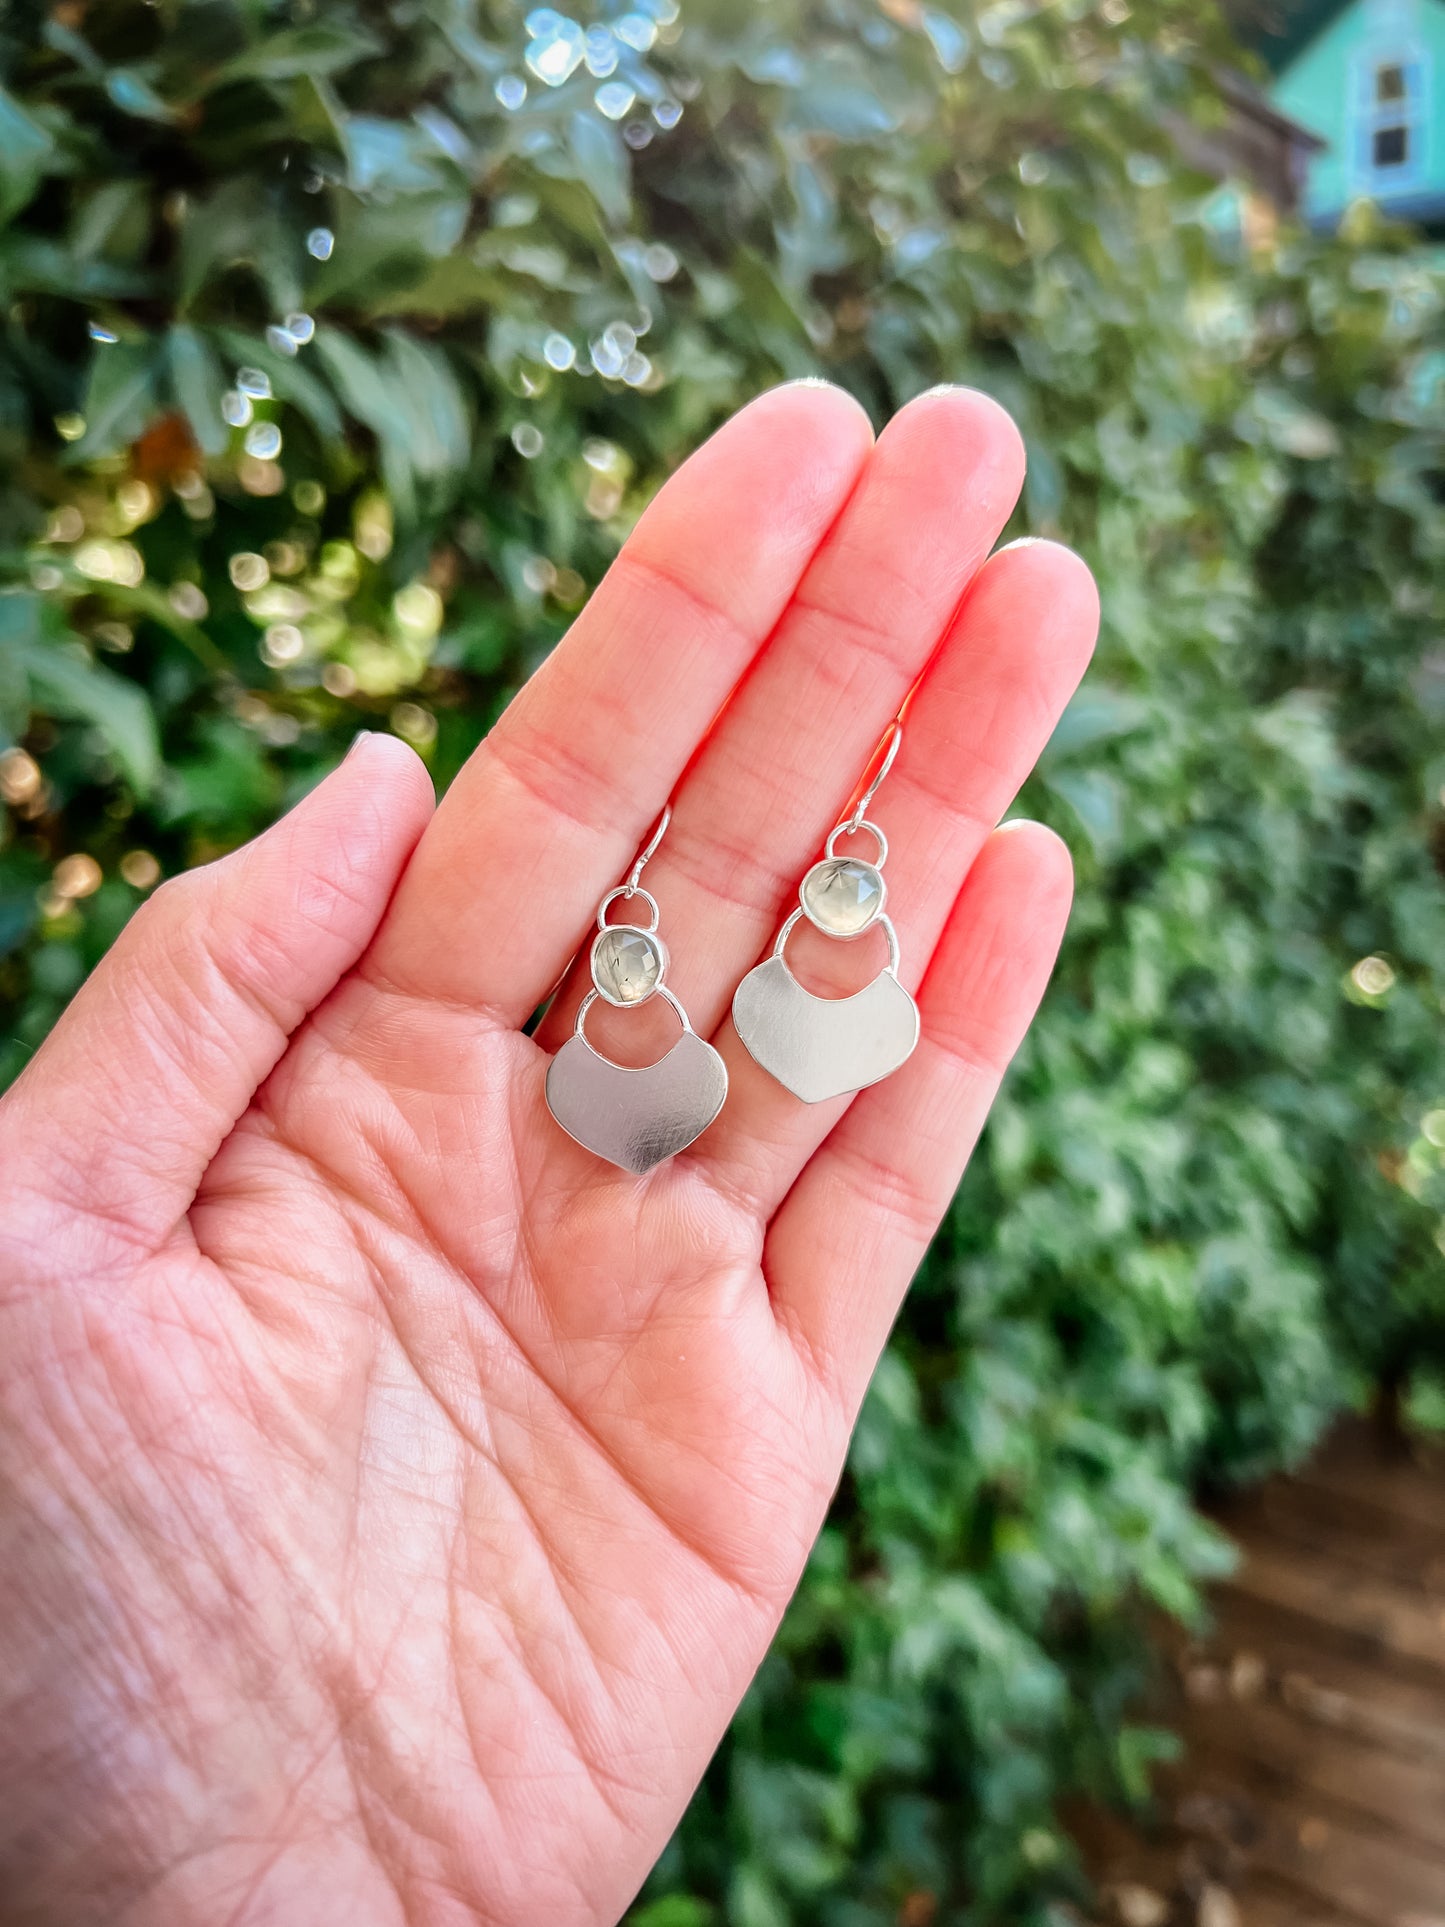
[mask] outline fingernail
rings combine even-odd
[[[344,760],[350,756],[373,732],[363,728],[356,733],[349,745]]]

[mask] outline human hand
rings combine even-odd
[[[0,1111],[0,1918],[57,1923],[488,1923],[567,1927],[616,1919],[665,1842],[773,1634],[828,1505],[872,1366],[1050,971],[1071,891],[1064,848],[1037,825],[995,829],[1084,668],[1097,618],[1087,570],[1053,544],[1016,544],[985,561],[1021,485],[1020,441],[998,407],[970,391],[935,391],[908,406],[877,441],[841,392],[810,383],[775,390],[734,418],[661,492],[567,638],[521,692],[435,812],[422,766],[396,739],[371,735],[292,813],[247,849],[165,885],[130,923]],[[889,900],[923,1040],[902,1070],[854,1099],[803,1107],[751,1062],[727,1017],[733,986],[767,948],[880,733],[917,681],[901,755],[875,810],[890,836]],[[649,870],[681,1002],[726,1058],[732,1087],[720,1118],[686,1153],[637,1180],[566,1138],[544,1107],[545,1062],[566,1035],[577,990],[568,984],[534,1040],[522,1032],[671,793],[675,820]]]

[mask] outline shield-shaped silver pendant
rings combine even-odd
[[[640,1175],[689,1146],[715,1119],[726,1097],[728,1081],[725,1064],[716,1050],[693,1032],[683,1011],[670,991],[660,986],[659,993],[673,1006],[683,1025],[682,1034],[661,1059],[647,1067],[619,1066],[596,1051],[585,1037],[582,1020],[596,993],[585,999],[574,1033],[552,1060],[546,1078],[546,1100],[554,1118],[579,1144],[620,1168]]]
[[[816,1103],[860,1090],[887,1077],[906,1061],[919,1042],[920,1020],[914,1000],[897,977],[897,939],[890,921],[880,914],[869,921],[882,923],[889,940],[890,962],[867,986],[850,996],[829,1000],[807,990],[793,975],[783,954],[787,938],[804,912],[800,908],[784,924],[771,957],[748,973],[736,989],[732,1009],[737,1034],[757,1062],[804,1103]]]

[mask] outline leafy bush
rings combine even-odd
[[[1098,670],[1066,718],[1025,801],[1070,836],[1081,897],[1059,980],[878,1376],[839,1501],[780,1640],[636,1915],[650,1927],[1039,1919],[1072,1877],[1054,1803],[1072,1787],[1139,1793],[1162,1738],[1130,1723],[1150,1605],[1183,1615],[1225,1555],[1189,1493],[1298,1456],[1340,1403],[1410,1381],[1419,1412],[1441,1409],[1445,951],[1438,362],[1426,350],[1440,291],[1406,241],[1360,213],[1337,244],[1296,235],[1232,261],[1161,129],[1170,115],[1217,116],[1209,74],[1231,49],[1207,16],[1160,1],[929,7],[916,0],[647,0],[575,23],[480,0],[14,0],[0,23],[0,795],[0,993],[8,1007],[0,1075],[12,1075],[153,880],[249,836],[329,766],[359,722],[408,735],[444,782],[584,598],[656,481],[731,407],[779,376],[824,372],[883,415],[935,380],[974,381],[1014,410],[1032,456],[1020,526],[1076,541],[1100,575],[1107,621]]]

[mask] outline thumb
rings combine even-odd
[[[223,859],[169,881],[138,911],[0,1106],[0,1165],[8,1195],[0,1219],[53,1224],[57,1213],[78,1214],[135,1256],[161,1244],[190,1205],[207,1165],[285,1049],[290,1035],[364,952],[434,804],[429,779],[416,755],[394,737],[368,733],[318,787],[267,833]],[[37,1216],[13,1210],[28,1198],[43,1207]]]

